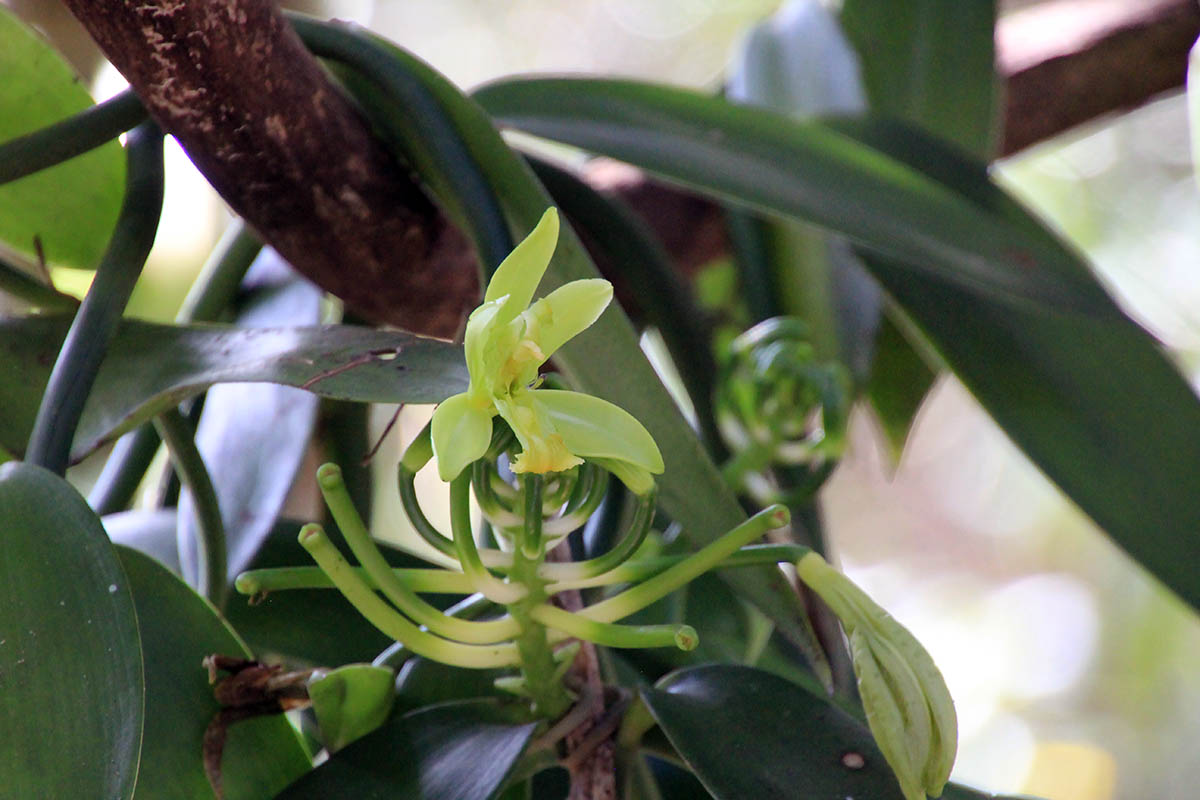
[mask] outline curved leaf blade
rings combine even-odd
[[[904,800],[899,785],[868,731],[861,723],[823,699],[780,677],[752,668],[728,665],[711,665],[682,670],[664,677],[654,689],[641,689],[641,697],[670,741],[707,789],[719,800],[776,797],[868,797],[877,800]]]
[[[196,594],[165,567],[134,549],[117,547],[133,593],[143,645],[146,687],[146,720],[145,735],[135,797],[150,800],[186,800],[212,796],[202,759],[203,732],[219,709],[201,661],[208,654],[251,656],[241,641],[203,598]],[[238,722],[230,728],[223,759],[223,786],[226,800],[255,800],[273,795],[308,770],[311,763],[291,725],[280,715]]]
[[[47,170],[0,187],[0,242],[36,260],[42,254],[51,264],[94,269],[108,242],[123,198],[125,165],[120,145],[116,140]],[[71,69],[49,45],[17,19],[12,12],[0,6],[0,73],[6,77],[0,85],[0,141],[7,141],[91,107],[93,101]]]
[[[0,549],[0,681],[4,698],[0,705],[0,726],[6,742],[0,749],[0,768],[6,797],[86,797],[129,798],[133,794],[142,740],[144,686],[138,624],[128,580],[97,517],[69,483],[41,467],[15,462],[0,466],[0,518],[3,522],[4,547]]]
[[[640,689],[641,697],[670,742],[712,795],[720,800],[775,797],[834,798],[870,798],[874,800],[902,800],[903,796],[891,771],[864,724],[821,698],[774,674],[743,666],[708,665],[680,670],[664,677],[652,688]],[[947,784],[943,797],[949,800],[990,800],[994,796],[955,784]]]
[[[1118,313],[1110,300],[1075,256],[1049,237],[1034,236],[972,202],[970,197],[834,127],[815,121],[794,120],[771,111],[734,105],[720,99],[685,90],[621,80],[541,78],[497,82],[477,91],[475,98],[507,125],[633,163],[667,178],[760,211],[800,217],[841,232],[863,246],[901,261],[910,269],[1009,303],[1034,305],[1110,318]]]
[[[1200,402],[1151,337],[1120,311],[1082,262],[987,177],[984,168],[961,153],[911,129],[867,119],[804,124],[690,93],[623,82],[558,79],[499,84],[484,89],[479,98],[505,119],[528,129],[615,156],[705,190],[781,214],[806,216],[870,244],[867,265],[1006,432],[1057,485],[1134,557],[1193,606],[1200,607],[1200,573],[1191,567],[1200,557],[1199,473],[1192,464],[1200,450]],[[900,219],[923,228],[892,249],[871,237],[887,236]],[[945,258],[932,269],[915,268],[909,259],[927,244],[929,258]],[[873,199],[862,193],[870,183],[895,179],[892,190]],[[932,212],[941,203],[959,222],[942,226]],[[1028,284],[1021,276],[1034,273],[1052,280],[1041,302],[1042,277]],[[874,228],[863,215],[891,216],[890,225]],[[982,245],[977,250],[957,236],[969,233]],[[830,211],[811,207],[819,196],[832,205]],[[924,204],[925,211],[914,216],[906,203]],[[856,157],[865,149],[876,155],[864,161]]]
[[[537,723],[515,723],[497,704],[487,701],[470,701],[430,707],[394,718],[379,729],[346,747],[278,796],[279,800],[298,800],[350,796],[364,800],[391,800],[402,796],[430,800],[487,800],[495,795],[528,743]]]
[[[1200,608],[1200,541],[1195,533],[1200,529],[1200,475],[1195,466],[1200,447],[1200,406],[1194,393],[1152,339],[1130,320],[1111,322],[1002,307],[980,301],[952,287],[905,274],[884,260],[873,260],[872,268],[965,384],[1018,446],[1126,551],[1193,607]]]
[[[401,333],[338,325],[291,328],[241,329],[216,325],[174,326],[123,320],[99,374],[76,435],[73,457],[77,459],[156,414],[217,383],[266,382],[298,387],[324,397],[363,402],[435,403],[467,388],[467,376],[461,348],[446,342]],[[22,454],[51,365],[71,320],[64,316],[0,319],[0,373],[14,378],[0,382],[0,446]]]

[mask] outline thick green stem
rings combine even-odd
[[[564,591],[591,588],[643,581],[690,559],[690,555],[664,556],[627,562],[614,569],[593,577],[577,579],[564,579],[550,584],[546,590],[552,595]],[[714,570],[784,563],[794,563],[812,550],[804,545],[781,544],[777,545],[754,545],[743,547],[713,567]],[[545,575],[552,565],[544,565],[541,574]]]
[[[399,495],[406,515],[421,538],[438,551],[453,558],[457,557],[454,542],[440,531],[429,521],[420,505],[415,486],[415,472],[409,469],[402,462],[398,468],[398,485]]]
[[[543,519],[542,499],[544,484],[541,474],[530,474],[523,477],[522,482],[524,489],[524,518],[523,535],[521,539],[521,550],[526,559],[540,559],[543,549],[542,533]]]
[[[132,91],[125,91],[80,113],[46,127],[0,144],[0,185],[15,180],[70,159],[106,143],[145,121],[148,114],[138,98]]]
[[[528,591],[522,599],[508,606],[509,613],[521,625],[521,633],[515,642],[521,657],[521,666],[525,689],[533,700],[535,713],[547,718],[558,718],[569,708],[572,700],[562,683],[561,674],[553,655],[545,626],[533,619],[534,609],[546,602],[545,581],[538,576],[538,568],[545,554],[540,551],[532,559],[526,555],[524,547],[517,547],[514,555],[513,568],[509,575],[510,580],[524,587]],[[529,539],[528,528],[535,525],[540,527],[540,485],[534,489],[526,482],[526,509],[531,506],[530,494],[537,493],[539,502],[536,522],[527,521],[523,541]]]
[[[197,523],[197,536],[195,542],[197,592],[208,598],[218,608],[222,607],[226,590],[227,555],[224,526],[216,493],[209,474],[195,443],[193,427],[177,409],[171,408],[154,420],[155,428],[165,442],[177,471],[190,490],[193,498]],[[193,545],[191,541],[178,541],[180,559],[186,563],[185,555]]]
[[[638,497],[638,504],[632,521],[624,536],[607,552],[595,558],[581,562],[543,564],[539,574],[545,579],[558,582],[583,580],[601,575],[614,569],[627,562],[642,544],[650,528],[656,506],[657,490],[653,490]]]
[[[323,589],[332,589],[336,587],[329,577],[317,567],[305,567],[301,566],[257,569],[241,573],[235,581],[235,588],[239,593],[250,596],[262,595],[277,591]],[[411,591],[420,593],[457,595],[474,593],[474,587],[470,579],[462,573],[441,569],[414,569],[390,568],[391,573]],[[359,567],[354,572],[373,589],[381,589],[366,569]]]
[[[180,323],[216,321],[235,298],[242,280],[261,250],[263,245],[254,232],[241,220],[236,220],[229,226],[205,263],[183,302],[175,320]]]
[[[163,195],[163,134],[154,124],[148,122],[130,134],[126,149],[128,162],[125,198],[113,237],[98,267],[94,281],[71,326],[50,376],[33,428],[25,459],[62,475],[68,465],[75,430],[109,344],[153,243],[161,212]]]
[[[444,613],[449,616],[465,619],[472,619],[495,608],[494,604],[481,594],[474,594],[449,607]],[[375,666],[381,666],[397,669],[414,654],[403,642],[397,641],[381,652],[371,663]]]
[[[694,649],[699,640],[695,629],[685,624],[641,625],[621,625],[591,620],[551,605],[543,604],[532,609],[529,616],[533,621],[574,638],[610,647],[631,649],[636,648],[676,647],[685,651]]]
[[[129,506],[151,463],[161,444],[161,439],[152,424],[146,423],[134,431],[122,437],[115,443],[101,473],[88,496],[88,502],[98,515],[102,516],[125,510]]]
[[[251,596],[277,591],[336,588],[331,579],[317,567],[280,567],[246,571],[238,576],[235,586],[239,593]],[[652,577],[685,560],[691,556],[679,555],[632,561],[598,576],[572,581],[555,582],[546,587],[547,594],[551,596],[564,591],[637,582]],[[435,568],[394,568],[390,571],[411,591],[424,594],[468,594],[475,591],[470,578],[463,573]],[[753,545],[742,548],[713,568],[717,570],[782,563],[796,563],[811,550],[804,545]],[[374,589],[379,588],[364,568],[354,568],[361,579]],[[548,564],[539,569],[539,577],[543,577]]]

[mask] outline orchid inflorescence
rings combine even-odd
[[[318,567],[257,570],[238,576],[237,589],[251,596],[288,588],[336,588],[375,626],[397,641],[385,659],[389,665],[410,654],[465,668],[518,668],[521,675],[497,683],[528,698],[535,717],[558,719],[574,702],[562,680],[580,641],[621,648],[696,647],[697,632],[687,624],[627,625],[618,623],[712,569],[784,562],[798,565],[798,572],[828,603],[847,628],[870,726],[910,798],[916,787],[940,792],[954,750],[954,714],[939,673],[914,638],[839,572],[802,545],[754,545],[766,532],[789,524],[787,508],[773,504],[691,555],[640,557],[655,514],[657,490],[653,476],[665,468],[656,444],[640,422],[613,404],[580,392],[543,388],[539,370],[557,348],[595,322],[612,297],[606,280],[574,281],[532,303],[554,249],[559,223],[553,208],[496,271],[481,306],[471,314],[464,339],[470,386],[438,406],[430,424],[409,444],[398,466],[398,490],[406,513],[420,537],[454,566],[396,570],[386,561],[354,505],[336,464],[318,469],[318,484],[333,518],[360,566],[352,566],[318,524],[305,525],[299,539]],[[607,553],[582,561],[550,561],[547,553],[594,514],[608,491],[611,474],[621,481],[635,498],[633,513]],[[416,473],[436,457],[439,475],[449,486],[450,536],[437,529],[422,510],[414,484]],[[574,589],[627,586],[576,612],[554,604],[554,595]],[[471,520],[471,490],[499,546],[480,548]],[[445,612],[420,597],[427,593],[467,595],[466,599]],[[783,363],[791,394],[807,398],[804,374]],[[769,414],[768,428],[793,429]]]

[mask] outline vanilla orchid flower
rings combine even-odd
[[[467,391],[446,399],[436,408],[432,422],[432,444],[441,480],[449,482],[487,451],[491,438],[493,417],[499,413],[514,433],[522,450],[510,466],[515,473],[544,473],[568,470],[587,459],[611,471],[638,495],[653,488],[652,474],[663,472],[663,459],[652,437],[634,417],[613,404],[593,396],[572,391],[538,389],[540,368],[559,347],[594,323],[612,299],[612,284],[602,279],[577,280],[564,285],[533,303],[533,295],[549,264],[557,242],[559,227],[557,211],[550,207],[535,228],[498,267],[489,284],[482,304],[472,312],[467,322],[464,345],[470,379]]]

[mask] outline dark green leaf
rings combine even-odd
[[[0,187],[0,241],[31,258],[38,258],[38,241],[49,263],[93,269],[109,241],[122,199],[125,167],[120,145],[116,140],[56,167]],[[66,63],[42,39],[18,21],[12,13],[0,6],[0,92],[0,141],[6,141],[67,117],[92,105],[92,99]]]
[[[906,442],[916,414],[936,377],[934,373],[905,337],[891,317],[892,311],[883,318],[875,343],[875,354],[866,390],[867,395],[879,421],[884,438],[891,448],[893,459],[898,458]]]
[[[275,523],[308,450],[317,411],[318,397],[295,388],[271,384],[221,384],[210,389],[205,396],[203,411],[195,433],[196,445],[212,479],[226,533],[228,581],[244,570]],[[322,291],[293,272],[273,249],[263,249],[246,276],[244,284],[255,287],[248,302],[243,302],[234,323],[238,328],[261,329],[285,324],[310,325],[319,323]],[[179,542],[194,542],[198,534],[192,492],[180,495]],[[193,552],[186,550],[181,555],[184,576],[190,580],[195,571]]]
[[[614,155],[704,189],[785,214],[806,215],[833,226],[886,254],[893,236],[908,243],[867,265],[1009,435],[1059,486],[1131,554],[1191,604],[1200,606],[1200,573],[1191,567],[1200,556],[1195,533],[1200,527],[1200,475],[1193,463],[1200,450],[1200,402],[1150,336],[1120,312],[1082,262],[987,178],[984,166],[918,132],[874,121],[840,121],[828,126],[795,122],[684,92],[610,81],[550,80],[494,85],[482,97],[505,118],[531,130]],[[871,183],[891,186],[872,213],[891,222],[877,230],[862,216],[874,201],[861,192]],[[905,262],[924,246],[936,270]],[[956,216],[957,223],[935,218],[934,205]],[[906,220],[907,232],[883,230]],[[820,196],[830,209],[813,208]],[[1045,303],[1033,299],[1046,289]]]
[[[888,268],[884,261],[872,265],[891,293],[940,351],[942,356],[1016,444],[1132,556],[1194,607],[1200,607],[1200,542],[1195,534],[1200,528],[1200,472],[1196,468],[1196,454],[1200,453],[1200,402],[1155,342],[1129,320],[1107,321],[997,306],[952,287]]]
[[[141,553],[121,546],[119,552],[133,592],[145,661],[146,701],[146,727],[135,797],[150,800],[188,800],[212,797],[203,766],[202,745],[204,731],[219,709],[201,660],[212,653],[249,657],[250,653],[209,604],[156,561]],[[310,768],[310,762],[293,727],[280,715],[238,722],[230,728],[223,759],[223,786],[227,800],[257,800],[270,797]]]
[[[11,798],[131,798],[142,740],[144,687],[137,618],[127,579],[98,518],[70,485],[46,469],[23,463],[0,465],[0,517],[4,542],[0,552],[0,704],[0,726],[5,742],[0,751],[0,795]]]
[[[684,670],[665,677],[654,689],[641,689],[641,696],[670,742],[709,791],[720,800],[797,797],[827,798],[870,798],[874,800],[903,800],[898,784],[868,730],[857,721],[822,699],[777,676],[743,666],[713,665]]]
[[[353,797],[357,800],[393,800],[397,798],[420,798],[424,800],[487,800],[495,795],[530,739],[536,724],[512,722],[511,716],[495,704],[483,700],[430,707],[394,719],[373,733],[348,746],[279,795],[279,800],[302,800],[309,798]]]
[[[447,665],[426,658],[414,657],[403,663],[397,678],[397,690],[396,707],[398,711],[408,711],[427,706],[454,701],[485,698],[498,699],[512,699],[510,695],[495,687],[494,682],[497,678],[511,674],[511,670],[486,670],[464,669]]]
[[[403,333],[345,326],[243,330],[219,325],[173,326],[125,320],[119,328],[86,406],[75,441],[74,457],[79,458],[106,441],[218,382],[269,382],[301,387],[321,396],[365,402],[433,403],[467,388],[467,375],[460,347]],[[43,387],[70,320],[62,316],[0,319],[0,385],[0,445],[17,454],[23,452]]]
[[[954,142],[981,157],[990,158],[995,138],[998,102],[994,58],[995,3],[990,0],[910,0],[901,4],[890,0],[844,0],[840,18],[843,28],[858,52],[871,111],[911,122]]]
[[[817,356],[824,359],[840,358],[859,382],[868,373],[882,300],[876,283],[863,271],[844,241],[794,220],[760,219],[741,209],[729,209],[731,238],[743,277],[743,285],[750,307],[758,310],[758,320],[781,314],[797,316],[805,321]],[[809,117],[820,114],[861,112],[866,107],[856,58],[832,13],[819,2],[788,2],[779,11],[750,31],[728,77],[727,96],[734,102],[774,109],[781,113]]]
[[[992,156],[997,128],[998,86],[993,65],[995,8],[992,0],[920,0],[900,4],[885,0],[845,0],[840,17],[843,29],[857,48],[870,107],[876,113],[905,120],[941,136],[986,160]],[[896,455],[900,451],[924,394],[936,376],[889,320],[879,330],[868,395]]]
[[[529,79],[490,84],[476,93],[477,100],[508,125],[630,162],[674,180],[764,212],[802,217],[839,231],[873,251],[896,258],[914,272],[929,275],[1010,304],[1054,308],[1110,318],[1117,314],[1110,300],[1079,260],[1049,236],[1039,235],[977,203],[967,194],[856,138],[853,129],[795,120],[768,111],[732,105],[723,100],[684,90],[626,81],[598,79]]]

